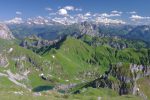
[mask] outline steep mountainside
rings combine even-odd
[[[14,37],[11,32],[6,25],[2,24],[0,24],[0,37],[1,39],[5,39],[9,40],[14,39]]]
[[[129,38],[138,39],[150,42],[150,26],[142,25],[144,26],[138,26],[128,33],[126,37]]]

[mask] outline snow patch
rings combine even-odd
[[[11,53],[13,50],[13,48],[10,48],[8,52],[9,53]]]

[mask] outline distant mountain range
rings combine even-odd
[[[103,24],[99,24],[91,22],[83,22],[81,23],[68,25],[60,24],[47,25],[43,24],[39,25],[35,24],[36,25],[30,24],[14,24],[8,25],[11,31],[15,37],[20,38],[24,38],[27,36],[35,34],[36,35],[44,39],[51,40],[58,38],[61,36],[66,35],[71,35],[78,36],[83,34],[87,34],[93,36],[98,36],[105,37],[114,36],[131,39],[138,39],[146,42],[150,42],[149,37],[150,39],[150,26],[148,25],[141,25],[137,26],[133,25],[125,25],[121,24],[119,25],[113,24],[107,25]]]

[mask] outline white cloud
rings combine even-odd
[[[75,8],[75,11],[82,11],[84,9],[79,8]]]
[[[10,20],[4,22],[6,23],[9,24],[19,24],[23,23],[23,22],[22,18],[18,17],[16,17]]]
[[[91,16],[91,12],[87,12],[84,16],[89,17],[87,16]]]
[[[104,17],[110,17],[110,15],[106,13],[103,13],[99,16]]]
[[[56,17],[52,19],[52,21],[65,25],[70,25],[74,23],[75,23],[75,19],[74,21],[72,16],[65,17],[67,16],[63,17]]]
[[[49,21],[47,21],[49,20],[41,16],[37,16],[39,17],[32,18],[28,18],[27,23],[30,24],[34,24],[41,25],[48,24]]]
[[[104,18],[113,17],[117,17],[121,16],[122,12],[116,10],[112,10],[114,11],[110,11],[112,12],[108,14],[109,13],[96,14],[93,15],[95,16],[99,16]]]
[[[76,9],[72,6],[65,6],[63,9],[72,11]]]
[[[120,14],[116,13],[106,14],[108,13],[103,13],[99,15],[102,17],[113,17],[122,16]]]
[[[112,10],[114,11],[111,11],[111,13],[116,14],[122,14],[122,12],[116,10]]]
[[[22,12],[18,11],[16,11],[17,16],[18,15],[22,15]]]
[[[121,16],[122,12],[121,12],[114,10],[115,11],[111,11],[111,13],[97,13],[93,14],[93,17],[100,17],[104,18],[117,17]]]
[[[46,8],[45,9],[45,10],[50,11],[52,11],[52,8],[48,7]]]
[[[142,20],[149,20],[150,18],[150,17],[145,17],[137,15],[133,15],[129,18],[133,21]]]
[[[98,13],[93,14],[93,18],[94,17],[102,16]]]
[[[62,8],[65,9],[69,11],[82,11],[82,9],[80,8],[76,8],[73,6],[66,6]]]
[[[73,6],[67,5],[69,6],[62,7],[58,7],[58,9],[65,9],[67,11],[82,11],[84,9],[78,8],[77,8]]]
[[[113,19],[105,18],[98,17],[94,20],[98,23],[102,23],[107,25],[112,24],[126,24],[126,22],[122,20],[117,19]]]
[[[77,22],[81,22],[86,21],[89,19],[88,17],[82,14],[77,14],[76,18]]]
[[[73,6],[67,6],[63,7],[59,7],[58,9],[59,9],[56,14],[57,14],[65,16],[67,15],[68,17],[68,12],[71,11],[82,11],[82,9],[80,8],[76,8]]]
[[[67,10],[62,8],[63,9],[59,9],[58,12],[59,15],[67,15],[68,14]]]
[[[138,12],[132,11],[131,12],[127,12],[127,13],[132,14],[136,14]]]

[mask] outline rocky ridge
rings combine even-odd
[[[0,38],[2,39],[11,40],[16,38],[12,35],[12,34],[8,27],[6,25],[2,24],[0,24]]]

